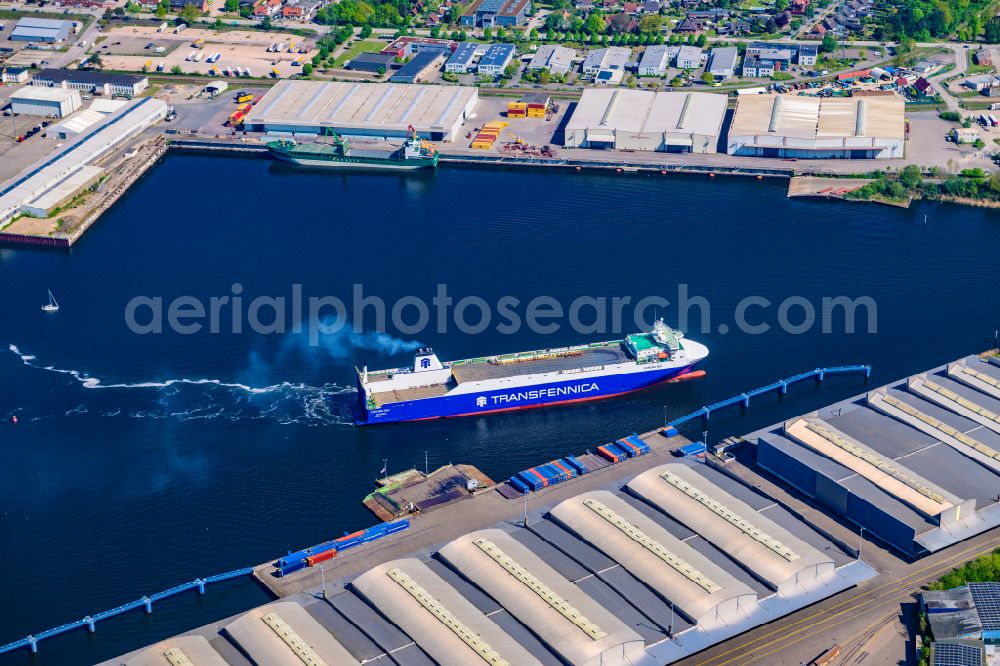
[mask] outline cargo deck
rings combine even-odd
[[[576,371],[583,369],[625,363],[633,361],[619,344],[566,351],[571,355],[539,358],[534,360],[524,360],[495,363],[479,360],[454,363],[451,368],[455,380],[459,383],[507,378],[531,374]]]

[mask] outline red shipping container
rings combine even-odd
[[[332,559],[336,556],[336,549],[332,549],[316,555],[314,555],[306,558],[307,563],[310,567],[322,562]]]
[[[543,487],[547,487],[548,483],[548,478],[543,475],[533,468],[527,470],[527,472],[533,474],[537,477],[542,481]]]

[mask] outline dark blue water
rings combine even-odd
[[[498,480],[526,466],[663,422],[713,401],[818,366],[871,362],[872,386],[988,347],[1000,322],[1000,216],[993,210],[926,204],[907,209],[787,200],[783,181],[572,174],[564,172],[441,169],[437,174],[409,177],[297,171],[259,160],[171,155],[113,208],[70,253],[0,249],[0,441],[4,459],[0,469],[0,644],[200,576],[249,565],[375,521],[360,502],[386,458],[391,472],[424,463],[472,462]],[[455,299],[552,296],[565,304],[580,296],[676,297],[679,283],[711,303],[711,331],[689,333],[711,348],[706,377],[606,401],[485,417],[359,429],[350,424],[354,363],[385,367],[409,364],[410,354],[386,355],[372,336],[337,336],[324,348],[309,347],[304,335],[210,334],[133,334],[122,314],[134,296],[230,296],[232,283],[241,283],[244,297],[286,296],[297,282],[305,295],[350,297],[354,283],[389,301],[412,294],[430,300],[440,282]],[[39,663],[91,663],[236,612],[267,598],[248,578],[159,604],[150,618],[138,612],[101,624],[94,637],[75,634],[41,643]],[[818,323],[803,335],[736,333],[733,311],[740,299],[754,294],[771,300],[773,308],[752,310],[752,319],[777,325],[776,305],[788,297],[869,296],[877,303],[877,333],[845,334],[840,319],[827,334]],[[786,398],[762,397],[747,411],[712,416],[710,439],[715,441],[863,391],[863,379],[846,377],[797,386]],[[565,325],[555,334],[436,331],[390,337],[434,346],[444,360],[612,338],[578,335]],[[63,307],[55,316],[39,311],[50,287]],[[0,663],[29,663],[27,650]],[[676,309],[658,311],[676,322]]]

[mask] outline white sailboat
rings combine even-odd
[[[51,291],[52,290],[48,290],[49,299],[49,303],[41,307],[42,311],[51,312],[55,312],[59,310],[59,306]]]

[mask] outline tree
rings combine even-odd
[[[224,10],[229,13],[239,13],[239,0],[225,0]]]
[[[88,61],[89,66],[93,68],[98,69],[102,67],[103,63],[100,54],[94,53],[93,55],[89,56]]]
[[[711,72],[706,69],[702,75],[702,79],[706,84],[710,85],[714,85],[715,81],[715,76]]]
[[[201,15],[199,7],[192,3],[185,3],[182,7],[179,13],[179,16],[182,21],[187,24],[193,24]]]
[[[921,184],[922,174],[920,167],[913,165],[908,165],[901,170],[899,174],[899,179],[902,184],[909,189],[916,189]]]
[[[313,65],[310,63],[306,63],[302,65],[302,74],[306,77],[310,76],[313,71]]]
[[[591,13],[588,17],[585,23],[585,30],[592,35],[604,34],[606,28],[606,24],[603,16],[597,13]]]
[[[662,19],[658,14],[647,14],[642,17],[639,22],[639,31],[642,33],[656,33],[660,30]]]
[[[367,39],[372,35],[373,31],[371,25],[363,25],[359,33],[359,37],[362,39]]]
[[[1000,43],[1000,17],[996,17],[987,22],[984,32],[984,38],[987,43]]]
[[[822,53],[831,53],[835,51],[838,45],[836,37],[831,33],[827,32],[824,36],[818,50]]]
[[[703,33],[698,36],[698,37],[696,42],[697,46],[704,49],[708,44],[708,37]]]
[[[176,75],[180,75],[184,73],[182,69],[179,65],[175,65],[170,68],[170,73]]]

